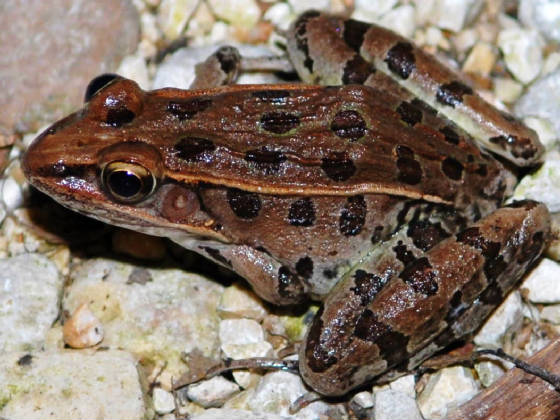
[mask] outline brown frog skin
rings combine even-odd
[[[516,181],[515,176],[488,152],[497,153],[514,165],[529,166],[539,163],[543,149],[533,132],[485,102],[457,76],[404,39],[384,29],[308,11],[295,22],[288,43],[291,58],[304,79],[343,86],[249,85],[190,90],[168,89],[144,92],[132,81],[118,77],[94,93],[81,110],[52,125],[35,140],[23,158],[23,170],[32,184],[64,205],[105,222],[169,238],[241,274],[266,301],[281,305],[299,303],[309,297],[323,302],[309,330],[300,354],[300,370],[306,383],[323,395],[341,395],[371,380],[385,380],[414,368],[441,348],[474,331],[540,255],[549,236],[549,213],[544,205],[528,200],[501,207]],[[227,69],[222,53],[211,59]]]

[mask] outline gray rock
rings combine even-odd
[[[135,49],[139,38],[139,22],[136,10],[130,1],[94,0],[3,0],[0,4],[0,87],[2,93],[0,97],[0,136],[8,134],[14,130],[23,131],[37,130],[40,125],[60,118],[82,103],[86,85],[95,76],[101,73],[115,71],[122,58]]]
[[[557,0],[521,0],[519,6],[519,10],[518,14],[519,18],[524,25],[535,28],[541,32],[543,36],[551,40],[560,41],[560,2]]]
[[[59,297],[62,291],[63,281],[54,263],[41,255],[33,254],[23,254],[19,256],[0,260],[0,352],[38,349],[43,345],[48,331],[59,314]]]

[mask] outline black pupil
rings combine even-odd
[[[134,196],[140,192],[142,188],[142,181],[137,175],[132,172],[125,170],[119,170],[121,171],[116,171],[110,174],[109,179],[109,185],[114,194],[126,198],[130,198]]]

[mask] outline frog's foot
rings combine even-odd
[[[190,84],[190,89],[197,89],[210,88],[227,85],[235,82],[237,78],[241,65],[241,57],[237,49],[231,46],[222,46],[203,62],[196,65],[195,70],[195,80]]]
[[[549,213],[544,205],[530,201],[523,201],[501,208],[459,233],[444,240],[426,252],[408,259],[405,265],[392,264],[383,258],[374,264],[366,262],[353,269],[330,294],[317,314],[300,352],[300,370],[306,382],[316,390],[326,395],[341,395],[373,378],[390,378],[397,368],[404,371],[413,369],[426,359],[452,342],[474,331],[481,322],[502,300],[512,287],[541,253],[549,235]]]

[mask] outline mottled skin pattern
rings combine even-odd
[[[23,168],[31,183],[65,205],[106,222],[173,239],[244,276],[262,298],[276,304],[293,304],[310,297],[323,301],[300,353],[300,369],[307,384],[324,395],[341,395],[371,379],[391,377],[409,369],[458,338],[473,332],[541,253],[549,234],[548,212],[543,205],[528,201],[501,208],[516,179],[510,171],[476,145],[480,143],[521,166],[538,163],[542,149],[533,132],[485,103],[449,71],[408,42],[383,29],[308,12],[295,23],[288,47],[302,78],[316,82],[349,86],[259,85],[190,90],[164,89],[145,93],[131,80],[116,78],[103,87],[89,86],[86,107],[50,127],[35,140],[24,157]],[[208,78],[195,80],[195,86],[227,83],[238,62],[236,54],[222,49],[205,63],[214,70],[198,72]],[[375,70],[381,66],[396,78]],[[472,120],[481,117],[483,122],[473,127]]]

